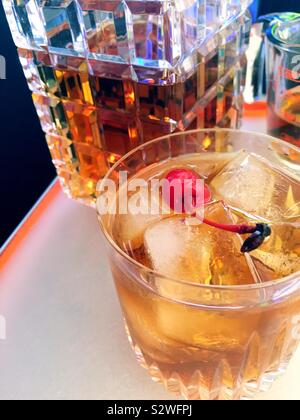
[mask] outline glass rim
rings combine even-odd
[[[107,230],[103,222],[103,215],[100,214],[96,204],[96,209],[101,229],[107,241],[119,255],[139,269],[151,276],[162,278],[168,281],[190,287],[194,287],[197,289],[222,291],[252,291],[270,288],[284,285],[295,280],[299,275],[299,284],[300,282],[300,270],[287,276],[285,276],[279,279],[260,283],[241,285],[209,285],[198,283],[193,283],[171,277],[150,268],[140,263],[130,256],[118,246],[116,242]],[[274,141],[299,153],[300,153],[300,148],[267,134],[248,130],[243,130],[220,128],[216,127],[211,129],[199,129],[173,133],[149,141],[140,145],[126,154],[112,166],[100,183],[100,189],[102,184],[104,185],[106,180],[108,180],[113,173],[120,165],[137,152],[142,150],[152,144],[159,143],[160,141],[185,135],[200,133],[211,133],[222,132],[238,134],[247,134]]]
[[[281,29],[279,28],[278,23],[273,26],[272,26],[266,31],[266,35],[269,42],[274,46],[289,53],[299,53],[300,49],[300,43],[290,43],[286,40],[285,40],[278,35],[278,30]],[[289,22],[285,22],[285,26],[289,23],[291,23],[300,22],[300,13],[298,14],[297,12],[297,19],[292,20]]]

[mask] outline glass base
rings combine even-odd
[[[147,370],[152,380],[156,383],[163,384],[166,390],[178,397],[182,397],[188,400],[202,400],[206,401],[215,400],[253,400],[258,394],[270,391],[275,381],[284,375],[286,372],[293,354],[286,357],[278,363],[277,367],[264,373],[258,378],[252,381],[244,381],[245,367],[249,365],[247,355],[250,356],[251,352],[247,353],[239,372],[234,375],[236,379],[234,388],[227,386],[224,379],[228,374],[228,365],[225,360],[216,367],[214,376],[209,387],[205,385],[203,377],[199,369],[189,376],[189,378],[184,380],[178,372],[170,372],[167,376],[163,374],[158,363],[151,361],[143,352],[137,343],[133,339],[125,321],[125,327],[129,342],[135,354],[137,360],[140,366]]]

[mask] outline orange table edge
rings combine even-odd
[[[0,262],[0,268],[1,270],[15,252],[27,235],[30,232],[41,216],[54,200],[61,190],[61,188],[58,179],[55,179],[33,208],[29,213],[24,220],[16,229],[1,249]]]

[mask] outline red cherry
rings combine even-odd
[[[171,202],[169,204],[172,210],[180,208],[185,212],[189,212],[189,209],[184,208],[184,198],[188,193],[192,199],[192,205],[195,206],[197,202],[197,204],[206,204],[210,202],[212,197],[211,191],[208,186],[204,184],[204,192],[203,189],[203,184],[196,183],[201,178],[195,171],[186,169],[176,169],[169,172],[165,177],[169,183],[176,181],[180,183],[181,189],[176,190],[175,188],[170,188],[170,201],[169,197],[165,197]],[[199,202],[199,197],[202,197],[203,194],[203,203]]]

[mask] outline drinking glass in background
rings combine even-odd
[[[300,14],[291,14],[287,14],[285,19],[276,21],[268,28],[266,37],[267,59],[268,106],[268,132],[272,135],[280,138],[297,146],[300,146]]]
[[[168,390],[189,399],[202,399],[207,400],[252,398],[257,392],[269,390],[274,380],[284,373],[299,343],[300,295],[299,221],[300,213],[300,149],[277,139],[262,134],[218,129],[195,131],[170,135],[141,146],[120,160],[111,170],[99,188],[98,206],[100,223],[105,236],[110,264],[123,312],[129,339],[138,361],[149,373],[155,382],[163,383]],[[231,220],[233,214],[255,220],[274,221],[272,237],[261,249],[245,257],[240,252],[239,238],[201,226],[198,234],[191,226],[186,238],[182,233],[182,219],[165,219],[149,213],[148,197],[141,200],[148,213],[134,215],[129,212],[122,214],[102,214],[102,203],[115,194],[107,195],[107,185],[116,185],[126,171],[129,183],[161,177],[173,168],[193,168],[206,182],[230,207],[231,216],[225,214],[224,201],[214,202],[208,206],[204,213]],[[121,187],[117,201],[121,202]],[[156,266],[149,264],[149,257]]]
[[[263,97],[265,89],[265,79],[268,105],[268,118],[267,122],[269,134],[280,138],[296,146],[300,145],[300,13],[281,13],[262,16],[253,27],[252,31],[251,44],[248,53],[248,76],[246,90],[245,94],[246,102],[252,102]],[[265,46],[263,43],[265,38]]]

